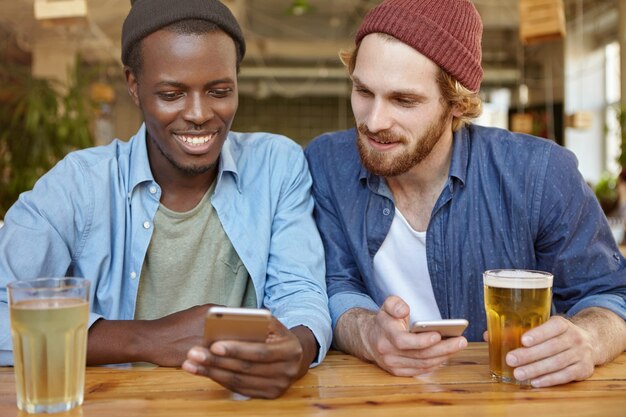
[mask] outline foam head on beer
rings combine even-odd
[[[537,271],[512,269],[514,270],[498,270],[486,271],[484,275],[484,285],[500,288],[516,288],[520,289],[529,288],[552,288],[553,274]]]

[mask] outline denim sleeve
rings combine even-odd
[[[348,243],[346,230],[336,207],[339,202],[339,198],[333,199],[330,195],[329,175],[330,171],[323,166],[328,159],[323,156],[320,151],[320,146],[314,143],[305,150],[313,178],[313,195],[315,202],[315,219],[324,245],[326,264],[326,278],[333,329],[341,315],[351,308],[362,308],[375,311],[379,308],[376,303],[368,294],[356,261]],[[364,215],[358,212],[354,215]]]
[[[553,301],[557,312],[572,315],[585,308],[597,306],[607,308],[626,320],[626,262],[613,238],[606,219],[591,188],[587,185],[578,170],[576,159],[571,152],[561,148],[554,147],[549,158],[543,191],[537,207],[538,215],[538,232],[536,248],[537,264],[540,269],[553,271],[554,276]]]
[[[287,328],[292,328],[302,324],[311,330],[319,345],[319,354],[312,366],[319,364],[324,358],[331,344],[332,333],[324,275],[325,271],[323,249],[312,214],[313,208],[313,200],[311,194],[311,179],[303,152],[298,147],[298,152],[294,153],[285,170],[287,179],[283,184],[273,221],[267,269],[264,303]]]
[[[18,200],[7,212],[4,225],[0,230],[0,365],[9,365],[12,361],[12,351],[10,327],[9,323],[6,284],[13,280],[49,276],[65,276],[71,264],[73,255],[77,249],[83,232],[77,225],[83,222],[85,213],[89,211],[89,197],[84,188],[75,185],[79,182],[84,181],[79,166],[67,157],[58,164],[38,181],[33,190],[22,194]]]

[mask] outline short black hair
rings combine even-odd
[[[210,21],[202,19],[185,19],[173,23],[161,29],[184,35],[201,35],[221,30],[219,26]],[[143,38],[129,45],[128,56],[126,65],[137,79],[141,71],[143,63],[141,49]],[[239,74],[240,65],[243,58],[240,48],[237,47],[237,40],[231,37],[235,43],[236,55],[236,70]]]

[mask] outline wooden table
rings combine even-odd
[[[133,367],[127,370],[103,367],[88,367],[86,378],[85,402],[81,408],[53,416],[104,417],[163,416],[171,417],[188,416],[339,416],[362,417],[377,416],[392,417],[405,415],[418,417],[457,416],[521,416],[526,417],[551,416],[626,417],[626,352],[610,364],[596,369],[594,376],[590,380],[544,389],[530,389],[491,382],[488,371],[488,355],[485,343],[472,343],[467,349],[454,357],[447,365],[428,375],[414,378],[393,377],[373,365],[337,352],[331,352],[323,364],[311,371],[278,400],[234,400],[229,392],[208,379],[191,375],[179,369],[151,367]],[[26,416],[15,407],[15,382],[12,368],[0,368],[0,417]]]

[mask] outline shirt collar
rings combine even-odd
[[[147,148],[147,141],[145,125],[143,122],[138,132],[130,139],[131,145],[130,162],[129,187],[130,185],[129,191],[133,191],[138,184],[148,181],[154,181],[149,162]]]
[[[464,187],[469,163],[469,157],[470,137],[468,127],[463,127],[455,132],[454,131],[453,140],[453,147],[451,163],[449,173],[449,178],[456,177]],[[450,180],[450,187],[452,182]]]
[[[217,178],[217,183],[219,183],[222,177],[224,172],[228,172],[232,173],[234,179],[239,193],[242,193],[242,185],[240,176],[237,167],[234,156],[236,153],[236,141],[232,140],[231,137],[232,133],[230,131],[221,151]]]

